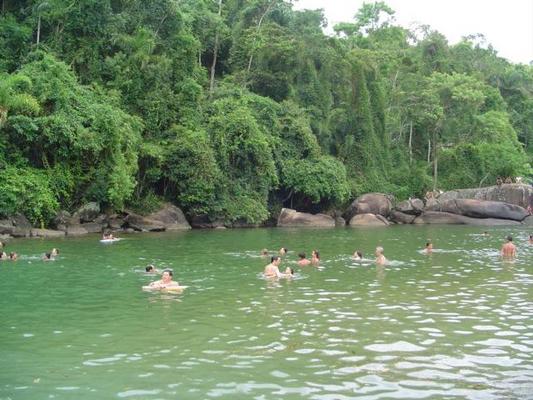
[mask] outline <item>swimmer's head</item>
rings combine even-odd
[[[319,252],[317,250],[313,250],[312,253],[312,255],[316,257],[318,260],[320,257]]]
[[[376,255],[380,255],[383,254],[384,250],[383,247],[379,246],[377,246],[375,251],[376,253]]]
[[[261,251],[261,255],[265,256],[268,255],[268,250],[266,249],[262,249]]]
[[[271,263],[274,264],[281,262],[281,258],[278,256],[272,256],[271,259]]]
[[[145,271],[148,272],[153,272],[154,270],[154,266],[152,265],[148,265],[147,267],[146,265]]]
[[[169,273],[167,274],[172,277],[173,275],[173,271],[170,269],[164,269],[162,273],[164,275],[165,273]]]
[[[288,249],[284,247],[283,247],[279,250],[279,254],[281,255],[285,255],[288,251]]]
[[[512,242],[513,240],[512,236],[508,235],[507,237],[507,241]]]
[[[306,254],[302,252],[303,253],[299,253],[298,255],[300,259],[304,259],[306,258]]]
[[[46,259],[50,259],[51,257],[51,253],[45,253],[45,257]]]

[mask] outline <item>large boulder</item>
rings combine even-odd
[[[417,198],[413,198],[415,199],[410,199],[403,201],[399,203],[395,206],[395,210],[396,210],[404,214],[415,215],[419,215],[423,212],[424,208],[424,204],[422,200]]]
[[[531,185],[519,184],[501,184],[503,185],[479,188],[465,189],[461,189],[445,192],[438,196],[438,201],[441,203],[448,200],[465,199],[471,199],[503,202],[516,205],[526,209],[533,194],[533,188]]]
[[[158,211],[147,216],[146,218],[154,221],[158,221],[162,223],[167,231],[178,230],[185,230],[192,229],[181,209],[169,203],[165,203],[163,207]]]
[[[386,219],[386,218],[381,215],[377,215],[370,213],[366,213],[364,214],[358,214],[351,218],[348,224],[351,227],[367,226],[378,227],[383,227],[391,225]]]
[[[165,231],[165,224],[160,221],[154,220],[134,213],[130,213],[123,219],[128,227],[132,228],[137,231],[147,232],[148,231]]]
[[[94,222],[87,222],[89,223],[84,223],[79,226],[84,229],[89,233],[102,233],[107,226],[107,224]]]
[[[416,217],[416,215],[409,214],[394,210],[393,209],[390,216],[389,217],[391,221],[402,224],[409,224],[413,223],[413,222]]]
[[[13,237],[30,237],[31,225],[23,223],[21,224],[19,220],[18,222],[20,225],[15,225],[15,221],[13,217],[5,220],[0,220],[0,234],[5,235],[9,235]]]
[[[89,233],[87,230],[80,225],[71,225],[66,228],[66,235],[69,236],[79,236],[84,235]]]
[[[224,221],[220,219],[211,219],[208,215],[203,214],[199,215],[195,215],[191,217],[191,224],[193,228],[202,229],[210,229],[224,227]]]
[[[99,216],[100,212],[100,207],[98,203],[94,202],[90,202],[85,204],[77,210],[74,216],[79,218],[80,222],[83,223],[88,222],[92,222]]]
[[[533,226],[533,215],[531,215],[527,217],[522,221],[522,225],[523,224],[527,226]]]
[[[517,205],[496,201],[487,201],[472,199],[452,199],[454,200],[439,201],[439,203],[427,208],[428,211],[439,211],[462,215],[474,218],[490,218],[507,219],[521,221],[528,215],[528,212],[523,208]]]
[[[125,224],[124,217],[116,214],[114,214],[109,216],[108,221],[107,219],[108,227],[112,230],[118,230],[122,229]]]
[[[333,217],[323,214],[313,214],[298,212],[296,210],[285,208],[283,208],[278,218],[277,226],[280,227],[335,227],[335,220]]]
[[[53,238],[58,238],[66,236],[64,231],[45,229],[39,229],[33,228],[35,229],[31,229],[31,237]]]
[[[65,230],[66,227],[71,224],[72,215],[67,211],[63,210],[60,210],[53,219],[52,222],[52,226],[58,229]]]
[[[414,219],[413,224],[455,224],[472,225],[483,226],[506,225],[520,225],[520,222],[512,220],[499,219],[493,218],[473,218],[457,214],[447,212],[431,211],[427,211]]]
[[[31,223],[28,220],[23,214],[15,214],[15,215],[11,217],[14,226],[15,226],[22,229],[31,229],[32,227]]]
[[[388,218],[392,208],[392,202],[386,195],[379,193],[369,193],[361,196],[354,200],[343,216],[348,221],[352,219],[355,214],[370,214],[381,215]]]

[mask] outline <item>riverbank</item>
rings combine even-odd
[[[533,189],[531,185],[517,184],[504,184],[482,188],[454,190],[442,193],[428,193],[424,199],[411,198],[405,201],[397,202],[387,194],[371,193],[360,196],[353,201],[347,209],[331,211],[327,213],[311,214],[285,208],[275,217],[275,223],[249,224],[244,221],[230,222],[219,219],[212,219],[207,216],[197,216],[187,219],[181,209],[167,202],[157,211],[144,216],[129,210],[110,214],[102,213],[99,205],[93,202],[85,204],[72,214],[61,210],[53,220],[51,227],[44,229],[33,226],[24,215],[18,214],[6,219],[0,220],[0,241],[18,237],[41,237],[54,238],[66,236],[79,236],[91,233],[113,232],[124,233],[173,231],[195,229],[251,228],[271,226],[286,227],[319,227],[323,228],[344,227],[385,227],[394,224],[458,224],[482,226],[513,225],[533,226],[533,218],[530,211],[533,198]]]

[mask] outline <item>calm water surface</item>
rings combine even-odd
[[[180,233],[126,235],[124,241],[102,246],[96,236],[58,240],[12,240],[6,250],[21,253],[19,262],[0,261],[0,399],[302,399],[532,399],[533,395],[533,245],[527,245],[528,230],[495,228],[485,237],[479,228],[446,226],[432,227],[397,226],[386,229],[285,230],[277,229],[196,231]],[[299,268],[294,281],[266,282],[259,275],[267,261],[258,256],[261,248],[278,249],[283,245],[291,250],[281,266],[295,265],[298,251],[320,250],[322,258],[321,268]],[[153,279],[142,272],[147,263],[174,268],[176,280],[190,287],[182,294],[145,293],[139,289]],[[377,244],[383,245],[392,265],[382,268],[349,259],[356,249],[369,256]],[[500,261],[498,250],[507,233],[513,233],[520,254],[515,262]],[[60,258],[54,262],[41,262],[40,255],[54,247],[60,247]],[[421,251],[427,238],[432,238],[436,250],[430,257]]]

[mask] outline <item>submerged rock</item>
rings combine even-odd
[[[278,218],[277,226],[282,227],[335,227],[335,220],[333,217],[323,214],[312,214],[299,212],[293,209],[283,208]]]
[[[31,230],[31,237],[53,238],[57,238],[66,236],[64,231],[57,230],[43,229],[37,229],[35,228]]]
[[[462,224],[482,226],[505,225],[520,225],[520,222],[513,220],[490,218],[473,218],[453,213],[436,211],[427,211],[414,219],[413,224]]]
[[[386,218],[381,215],[377,215],[370,213],[364,214],[358,214],[351,218],[348,225],[352,227],[359,226],[365,226],[384,227],[390,225]]]

